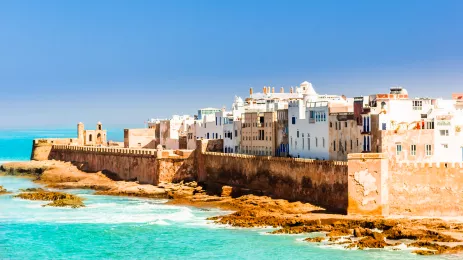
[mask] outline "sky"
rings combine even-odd
[[[411,96],[450,98],[452,92],[463,92],[463,1],[438,0],[402,1],[347,1],[197,0],[158,0],[142,1],[96,0],[42,1],[2,0],[0,4],[0,128],[74,127],[80,121],[93,126],[98,120],[107,126],[142,126],[147,118],[166,118],[173,114],[196,114],[200,107],[230,107],[235,95],[246,97],[251,87],[259,91],[265,86],[290,88],[308,80],[319,94],[343,94],[349,97],[387,92],[391,86],[405,86]]]

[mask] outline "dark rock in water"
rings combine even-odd
[[[2,187],[4,186],[0,186],[0,195],[11,193],[8,191],[4,188]]]
[[[46,191],[42,189],[37,189],[30,192],[24,192],[19,194],[14,197],[30,200],[53,201],[50,203],[43,206],[66,207],[70,207],[75,208],[84,207],[83,199],[75,195],[59,192]]]
[[[315,237],[309,238],[304,239],[304,241],[318,243],[322,242],[325,238],[323,237],[317,236],[319,237]]]

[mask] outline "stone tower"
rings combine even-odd
[[[77,132],[78,144],[80,145],[84,145],[85,136],[84,135],[84,124],[81,122],[80,121],[77,125]]]
[[[102,128],[102,124],[103,123],[99,122],[97,124],[96,130],[99,131],[104,130]]]

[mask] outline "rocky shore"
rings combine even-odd
[[[422,255],[443,254],[453,254],[463,252],[463,223],[446,221],[439,219],[381,218],[363,217],[318,213],[324,209],[305,203],[274,199],[263,196],[248,195],[235,198],[231,197],[231,187],[223,187],[221,195],[210,195],[202,186],[195,182],[183,183],[161,183],[157,186],[142,184],[136,182],[114,181],[100,172],[96,173],[85,173],[70,163],[55,161],[34,162],[8,163],[0,167],[1,174],[34,177],[36,182],[40,183],[50,188],[66,189],[83,188],[96,190],[96,194],[106,195],[133,196],[153,198],[168,198],[170,204],[192,205],[198,207],[219,207],[223,209],[234,210],[231,214],[209,218],[216,223],[240,227],[266,227],[270,226],[276,228],[271,234],[307,234],[306,242],[327,245],[340,245],[349,249],[386,248],[398,249],[400,244],[412,248],[414,253]],[[63,199],[62,195],[53,196],[47,193],[38,194],[33,195],[19,195],[32,197],[36,196],[58,198]],[[64,202],[56,199],[51,204],[59,205]]]
[[[23,199],[31,200],[48,201],[53,201],[49,203],[44,205],[42,206],[65,207],[77,208],[84,207],[83,199],[75,195],[61,192],[49,191],[39,188],[30,188],[28,189],[22,190],[22,192],[14,196]]]

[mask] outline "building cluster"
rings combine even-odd
[[[149,119],[146,129],[126,129],[124,137],[125,147],[155,148],[160,144],[166,149],[195,149],[197,139],[223,139],[223,152],[268,156],[308,158],[323,160],[347,160],[348,153],[386,153],[391,159],[421,162],[463,162],[463,94],[454,94],[451,99],[433,98],[410,98],[406,89],[399,87],[391,88],[389,92],[351,98],[341,95],[318,94],[310,83],[306,81],[286,92],[282,87],[277,91],[272,87],[263,87],[262,92],[257,93],[251,88],[248,98],[235,97],[230,110],[214,108],[203,108],[194,116],[185,115],[181,116],[176,115],[169,119]]]

